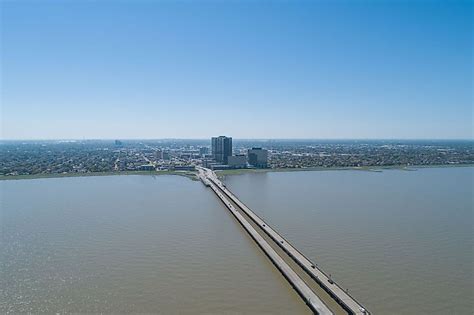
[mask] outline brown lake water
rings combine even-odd
[[[108,177],[95,177],[1,181],[0,313],[69,313],[74,312],[91,313],[232,314],[278,314],[309,313],[307,308],[293,289],[260,251],[213,194],[200,183],[178,176],[112,176]]]
[[[211,192],[199,182],[176,176],[110,176],[9,181],[0,181],[0,313],[72,313],[251,314],[305,314],[309,311],[291,287]],[[311,259],[319,265],[375,314],[473,314],[473,168],[431,168],[411,172],[394,170],[379,172],[331,171],[264,173],[229,176],[224,181],[235,194]]]
[[[229,189],[306,255],[317,263],[338,282],[375,314],[474,314],[473,276],[474,260],[473,184],[474,168],[426,168],[413,171],[388,170],[381,172],[348,171],[274,172],[228,176],[225,181]]]

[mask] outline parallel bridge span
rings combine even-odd
[[[214,172],[208,169],[199,167],[199,176],[205,185],[210,187],[222,201],[241,224],[262,249],[274,264],[283,274],[313,311],[318,314],[333,314],[326,306],[296,273],[291,268],[268,244],[259,234],[235,208],[227,198],[228,198],[236,205],[257,225],[296,263],[349,314],[355,314],[359,315],[370,314],[363,306],[336,283],[321,269],[300,252],[278,233],[267,224],[248,207],[243,203],[219,180]],[[313,297],[309,298],[310,294],[307,289],[317,298]],[[266,250],[273,251],[271,256]],[[285,272],[292,274],[290,278]],[[266,246],[262,246],[261,240],[263,241]],[[298,287],[294,285],[297,283]]]

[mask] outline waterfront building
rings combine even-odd
[[[195,166],[191,165],[176,165],[175,167],[174,165],[174,170],[189,171],[193,171],[195,170]]]
[[[207,168],[211,168],[211,165],[217,164],[216,163],[213,159],[207,158],[205,158],[201,160],[202,166]]]
[[[227,170],[231,168],[227,165],[217,164],[213,164],[215,165],[211,165],[211,169],[214,171],[217,170]]]
[[[227,165],[230,167],[235,168],[245,168],[247,165],[247,159],[245,155],[241,154],[239,155],[233,155],[228,157],[228,161]]]
[[[264,168],[266,168],[268,164],[268,152],[266,149],[258,148],[253,148],[248,150],[248,160],[249,164],[255,167]]]
[[[151,171],[155,170],[155,167],[151,164],[145,164],[147,165],[143,165],[139,166],[139,170],[144,171]]]
[[[213,157],[216,161],[217,162],[225,164],[229,163],[228,162],[228,157],[232,155],[232,138],[230,137],[220,136],[218,137],[214,137],[211,139],[212,149],[212,153]]]

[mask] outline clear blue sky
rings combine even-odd
[[[2,139],[161,138],[204,138],[222,134],[243,138],[473,138],[473,2],[441,1],[277,1],[62,1],[1,1]]]

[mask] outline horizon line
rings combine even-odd
[[[171,137],[159,138],[20,138],[0,139],[0,143],[2,141],[12,142],[13,141],[112,141],[116,140],[125,141],[139,141],[144,140],[148,141],[153,140],[208,140],[216,136],[212,136],[207,138],[175,138]],[[418,140],[433,141],[474,141],[474,138],[238,138],[230,136],[233,140],[249,140],[258,141],[281,140],[327,140],[356,140],[360,141],[369,140],[397,140],[414,141]]]

